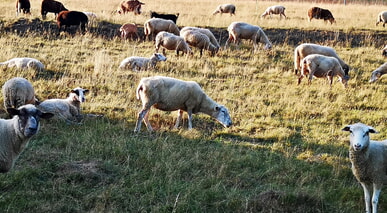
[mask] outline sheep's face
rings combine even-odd
[[[372,83],[379,79],[381,75],[381,73],[377,71],[373,71],[375,72],[372,72],[371,77],[369,82]]]
[[[86,93],[90,91],[87,89],[79,88],[79,87],[74,89],[70,92],[75,95],[73,96],[74,100],[74,101],[78,101],[82,103],[85,102],[86,98],[85,97]]]
[[[363,150],[367,148],[370,142],[369,133],[377,133],[377,132],[374,128],[361,123],[357,123],[355,124],[346,126],[341,130],[345,131],[349,131],[350,133],[350,148],[355,151],[359,151]]]
[[[212,116],[214,118],[218,121],[225,127],[230,127],[232,125],[232,121],[227,108],[225,106],[219,105],[215,107]]]
[[[159,53],[155,53],[154,55],[157,59],[157,61],[166,61],[167,59],[168,58],[163,55]]]

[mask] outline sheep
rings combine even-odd
[[[43,21],[45,18],[46,20],[46,16],[48,12],[51,12],[55,14],[55,18],[56,18],[58,14],[62,11],[68,11],[68,9],[64,7],[64,6],[61,2],[53,0],[43,0],[41,6],[41,13]]]
[[[371,77],[369,81],[371,83],[372,83],[379,79],[382,75],[387,74],[387,62],[385,63],[378,68],[372,72]]]
[[[152,11],[150,11],[151,15],[150,17],[153,18],[160,18],[173,21],[176,25],[177,19],[179,17],[179,13],[175,14],[162,14]]]
[[[283,6],[279,5],[274,5],[276,6],[271,6],[267,8],[263,14],[262,13],[261,18],[265,18],[268,15],[270,15],[270,19],[272,16],[272,14],[279,14],[281,19],[283,15],[286,20],[285,9],[287,9]]]
[[[98,18],[97,14],[96,14],[92,12],[83,12],[88,18],[88,25],[89,27],[93,25],[95,22],[96,24],[96,22]]]
[[[210,51],[210,55],[212,56],[216,55],[215,54],[218,50],[218,48],[213,45],[210,41],[209,37],[206,35],[198,31],[192,30],[187,30],[183,32],[182,33],[181,35],[187,43],[191,46],[196,47],[199,49],[200,49],[200,57],[201,57],[203,53],[203,49]]]
[[[371,213],[371,198],[370,193],[373,188],[372,203],[372,212],[377,213],[377,207],[380,193],[384,184],[387,184],[387,177],[386,173],[387,169],[387,159],[386,155],[387,145],[387,140],[381,141],[376,141],[370,140],[369,133],[379,133],[372,127],[359,122],[354,124],[345,126],[342,130],[351,132],[350,139],[349,156],[352,166],[352,171],[355,177],[361,185],[364,191],[366,212]]]
[[[335,50],[332,48],[327,46],[323,46],[315,44],[309,43],[303,43],[296,47],[294,53],[294,68],[295,74],[297,74],[299,69],[300,69],[300,61],[308,55],[313,54],[317,54],[334,57],[339,60],[339,62],[343,69],[345,73],[345,75],[348,75],[350,68],[337,54]]]
[[[180,36],[184,31],[189,30],[195,30],[200,32],[206,35],[207,35],[210,40],[211,43],[218,49],[220,49],[220,46],[217,40],[214,35],[209,29],[194,27],[187,27],[189,26],[182,28],[180,31]]]
[[[385,27],[385,25],[387,22],[387,11],[383,11],[379,13],[377,18],[376,25],[377,27],[379,23],[383,23],[383,27]]]
[[[31,5],[29,0],[16,0],[16,16],[20,15],[18,14],[22,12],[25,14],[31,14],[30,9]]]
[[[78,87],[71,90],[69,96],[65,99],[48,99],[40,103],[37,108],[43,112],[51,113],[57,118],[65,120],[68,123],[79,123],[83,117],[81,113],[81,103],[85,102],[85,95],[90,91],[87,89],[85,89]]]
[[[41,71],[44,70],[45,67],[42,62],[34,58],[25,57],[22,57],[18,58],[13,58],[4,62],[0,62],[0,67],[1,65],[9,67],[15,67],[19,69],[33,69],[37,71]]]
[[[85,13],[77,11],[63,11],[59,13],[57,19],[57,23],[59,30],[59,34],[62,29],[62,27],[63,25],[66,30],[66,28],[72,26],[70,25],[75,25],[80,26],[82,32],[85,32],[86,30],[86,25],[88,22],[88,18],[85,14]]]
[[[134,38],[135,34],[136,35],[138,40],[140,37],[138,33],[138,29],[136,24],[134,23],[126,23],[121,26],[119,30],[121,35],[121,38],[124,39],[128,39],[130,37]]]
[[[229,37],[227,41],[226,42],[225,47],[227,47],[230,41],[234,41],[234,43],[239,43],[241,39],[249,39],[253,41],[254,49],[258,48],[257,47],[257,42],[261,42],[261,43],[265,44],[265,48],[267,50],[272,48],[272,44],[262,29],[258,26],[251,25],[247,23],[241,22],[232,22],[227,29],[229,33]]]
[[[387,57],[387,44],[382,50],[382,55],[386,57]]]
[[[346,75],[339,62],[335,57],[326,56],[318,54],[310,54],[303,59],[301,63],[302,64],[301,73],[298,80],[298,84],[300,84],[302,79],[305,75],[309,74],[309,84],[310,84],[314,76],[319,78],[326,77],[330,80],[330,85],[332,85],[334,75],[335,76],[339,76],[340,80],[346,88],[349,77],[350,76]]]
[[[123,1],[121,1],[119,9],[117,10],[118,14],[123,14],[131,12],[134,12],[135,15],[137,15],[141,14],[141,6],[145,4],[146,3],[141,2],[137,0],[128,0],[130,1],[125,0]]]
[[[138,117],[134,131],[138,133],[141,129],[141,124],[143,120],[148,130],[153,132],[153,129],[148,119],[150,109],[153,105],[157,109],[164,111],[173,111],[178,110],[178,116],[174,127],[178,128],[184,111],[188,112],[188,129],[192,130],[192,114],[201,113],[209,115],[214,118],[226,127],[230,127],[232,123],[228,110],[225,106],[220,105],[207,96],[197,82],[191,81],[185,81],[173,78],[161,76],[152,76],[154,77],[142,78],[136,90],[136,98],[142,101],[142,108],[138,115]]]
[[[20,107],[18,109],[14,108],[8,108],[7,112],[14,117],[11,119],[0,119],[0,173],[5,173],[10,171],[13,167],[16,161],[23,149],[28,145],[30,138],[38,133],[40,124],[39,123],[40,118],[47,119],[53,116],[51,113],[43,113],[39,110],[33,105],[28,104]]]
[[[133,56],[126,58],[120,63],[119,68],[120,69],[127,69],[130,65],[130,68],[134,71],[146,70],[150,68],[154,68],[159,61],[166,61],[167,59],[168,58],[159,53],[154,53],[151,57],[147,58],[145,57]]]
[[[144,29],[145,39],[143,40],[146,40],[147,36],[150,41],[150,36],[152,36],[154,38],[159,32],[164,31],[172,33],[178,36],[180,33],[179,29],[176,24],[172,21],[159,18],[151,18],[144,23]]]
[[[184,39],[183,37],[174,35],[174,34],[163,31],[161,31],[156,35],[155,44],[156,51],[157,53],[161,45],[163,48],[163,53],[165,56],[165,49],[171,50],[175,50],[176,51],[176,55],[179,56],[179,52],[182,51],[183,53],[192,55],[193,54],[191,49]]]
[[[27,79],[20,77],[14,77],[5,82],[2,88],[2,92],[4,100],[4,105],[5,109],[10,108],[18,108],[23,105],[29,104],[33,104],[37,101],[35,97],[35,93],[34,89],[32,85]]]
[[[313,7],[308,10],[308,20],[310,23],[313,18],[318,19],[323,19],[325,23],[327,20],[332,24],[336,22],[332,14],[329,10],[317,7]]]
[[[224,13],[230,13],[230,16],[235,15],[235,11],[236,9],[235,5],[231,4],[221,4],[223,5],[218,5],[218,7],[216,9],[213,13],[213,15],[215,15],[219,13],[222,15]]]

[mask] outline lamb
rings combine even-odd
[[[167,59],[168,58],[159,53],[154,53],[151,57],[147,58],[146,57],[132,56],[124,59],[120,64],[119,68],[122,69],[127,69],[130,65],[130,68],[134,71],[146,70],[150,68],[154,68],[159,61],[166,61]]]
[[[199,31],[199,32],[204,34],[207,35],[210,40],[211,43],[218,49],[220,49],[220,46],[217,40],[214,35],[209,29],[194,27],[185,27],[180,30],[180,36],[184,31],[189,30],[194,30]]]
[[[34,89],[32,85],[27,79],[19,77],[15,77],[11,79],[7,81],[6,81],[2,88],[2,92],[4,100],[4,105],[5,109],[10,108],[18,108],[22,106],[23,105],[29,104],[33,104],[37,101],[35,97],[35,93]]]
[[[138,33],[138,29],[136,24],[134,23],[126,23],[121,26],[119,30],[121,35],[121,38],[124,39],[128,39],[129,37],[134,38],[135,34],[139,40],[140,37]]]
[[[159,32],[164,31],[172,33],[178,36],[179,36],[180,32],[179,29],[176,24],[172,21],[159,18],[151,18],[144,23],[144,30],[145,38],[151,39],[148,37],[152,36],[154,38]]]
[[[86,30],[86,25],[88,22],[88,18],[85,14],[85,13],[77,11],[63,11],[61,12],[60,12],[57,18],[57,23],[59,30],[59,34],[62,29],[62,25],[63,26],[65,30],[66,28],[71,26],[74,25],[80,26],[82,32],[85,32]]]
[[[379,23],[383,23],[383,27],[385,27],[385,25],[387,22],[387,11],[383,11],[379,13],[377,18],[376,25],[376,27]]]
[[[267,8],[263,14],[262,13],[261,18],[265,18],[268,15],[270,15],[270,19],[272,16],[272,14],[279,14],[281,19],[283,15],[286,20],[285,9],[287,9],[283,6],[279,5],[274,5],[276,6],[271,6]]]
[[[300,69],[300,61],[308,55],[313,54],[317,54],[334,57],[339,60],[339,62],[343,69],[345,73],[345,75],[348,75],[350,67],[337,55],[336,51],[332,48],[327,46],[323,46],[315,44],[308,43],[304,43],[298,46],[297,46],[294,52],[294,68],[295,74],[297,74],[299,69]]]
[[[50,12],[55,14],[55,18],[61,11],[68,11],[61,2],[53,0],[43,0],[41,6],[41,13],[43,21],[45,18],[46,20],[46,16],[48,12]]]
[[[213,13],[213,15],[220,13],[222,15],[224,13],[230,13],[230,16],[235,15],[235,11],[236,9],[235,5],[231,4],[221,4],[223,5],[219,5]]]
[[[203,49],[205,49],[209,51],[211,56],[214,56],[215,54],[218,50],[218,48],[213,45],[210,41],[209,37],[206,35],[198,31],[192,30],[187,30],[183,32],[182,33],[181,35],[187,43],[191,46],[196,47],[200,49],[200,57],[201,57],[203,53]]]
[[[23,150],[28,144],[31,137],[38,133],[40,124],[39,123],[40,118],[47,119],[53,116],[51,113],[43,113],[39,110],[33,105],[29,104],[22,106],[17,109],[13,108],[8,108],[7,112],[14,117],[11,119],[0,119],[0,173],[5,173],[10,171],[13,167],[15,163],[20,154]]]
[[[369,133],[378,133],[373,127],[360,123],[355,123],[357,124],[348,125],[341,130],[346,131],[350,131],[350,138],[349,157],[352,164],[352,171],[355,177],[360,183],[364,191],[365,203],[367,213],[371,213],[371,198],[370,193],[373,188],[372,203],[372,212],[377,213],[377,207],[380,193],[384,184],[387,184],[387,177],[386,173],[387,169],[387,140],[381,141],[376,141],[370,140]]]
[[[22,12],[25,14],[31,14],[30,9],[31,5],[29,0],[16,0],[16,16],[20,15],[18,14]]]
[[[175,50],[176,51],[176,55],[179,56],[180,51],[188,55],[188,54],[192,55],[193,54],[191,49],[184,39],[183,37],[177,36],[171,33],[165,32],[166,31],[162,31],[157,34],[155,44],[156,51],[157,53],[161,45],[163,48],[163,53],[165,56],[165,49],[171,50]]]
[[[153,132],[153,129],[148,119],[150,109],[153,105],[157,109],[164,111],[173,111],[178,110],[178,116],[174,127],[178,128],[184,111],[188,112],[188,129],[192,130],[192,113],[196,114],[200,112],[209,115],[214,118],[226,127],[230,127],[232,123],[228,110],[225,106],[220,105],[207,96],[198,84],[193,81],[185,81],[173,78],[161,76],[153,76],[155,77],[142,78],[136,90],[136,98],[142,101],[142,108],[138,115],[138,117],[134,131],[138,133],[141,129],[141,124],[143,120],[148,130]]]
[[[229,33],[229,37],[225,45],[227,47],[230,41],[234,41],[234,43],[239,43],[241,39],[247,39],[252,40],[254,45],[254,49],[258,48],[257,47],[257,42],[261,42],[261,43],[265,44],[265,49],[267,50],[272,48],[272,44],[262,29],[258,26],[251,25],[247,23],[241,22],[232,22],[229,26],[227,30]]]
[[[0,65],[5,65],[8,67],[15,67],[19,69],[33,69],[37,71],[42,71],[45,67],[42,62],[34,58],[22,57],[18,58],[13,58],[4,62],[1,62]]]
[[[84,89],[79,87],[72,89],[69,95],[66,99],[49,99],[42,102],[36,107],[43,112],[51,113],[57,118],[62,119],[69,123],[79,123],[83,117],[81,113],[81,103],[85,102],[85,96],[89,91],[88,89]]]
[[[387,74],[387,62],[385,63],[378,68],[372,72],[371,77],[369,82],[372,83],[379,79],[382,75]]]
[[[328,20],[332,25],[335,21],[335,20],[332,14],[329,10],[317,7],[313,7],[308,10],[308,20],[310,23],[313,18],[318,19],[323,19],[325,23]]]
[[[160,18],[173,21],[176,25],[177,19],[179,17],[179,13],[175,14],[162,14],[152,11],[150,11],[151,15],[151,18]]]
[[[346,88],[349,77],[350,76],[346,75],[339,62],[335,57],[326,56],[318,54],[312,54],[307,56],[302,60],[301,65],[302,63],[301,74],[298,80],[298,84],[300,84],[302,79],[305,75],[309,74],[309,84],[310,84],[314,76],[319,78],[326,77],[330,80],[330,85],[332,85],[334,75],[335,76],[339,76],[340,80]]]

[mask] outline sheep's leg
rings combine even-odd
[[[298,85],[300,85],[301,81],[304,76],[302,75],[300,75],[298,79]]]
[[[188,130],[192,130],[192,110],[187,110],[188,116]]]
[[[148,119],[149,115],[149,113],[150,109],[146,112],[148,113],[145,113],[143,120],[148,130],[148,131],[152,132],[153,130],[153,129]]]
[[[377,212],[378,199],[382,188],[382,186],[375,184],[373,184],[373,190],[372,205],[372,212],[375,213]]]
[[[176,130],[178,128],[182,118],[183,112],[184,111],[179,109],[178,112],[178,114],[175,126],[174,127]]]
[[[138,132],[141,130],[141,126],[143,119],[149,131],[153,131],[152,127],[150,126],[148,118],[148,114],[150,109],[148,108],[149,109],[145,109],[141,110],[138,114],[138,117],[134,131],[134,132]]]
[[[371,213],[371,208],[370,203],[371,199],[370,194],[370,186],[364,183],[361,183],[362,186],[364,191],[365,203],[366,209],[366,213]]]

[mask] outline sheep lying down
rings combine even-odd
[[[0,63],[0,65],[5,65],[8,67],[15,67],[19,69],[34,69],[38,71],[40,71],[44,69],[44,67],[43,63],[38,60],[33,58],[23,57],[21,58],[13,58],[7,61],[3,62]]]
[[[178,110],[178,115],[175,128],[178,128],[184,111],[188,112],[188,129],[192,129],[192,114],[199,113],[200,112],[209,115],[221,123],[224,127],[230,127],[232,123],[228,110],[225,106],[220,105],[207,96],[198,84],[193,81],[185,81],[173,78],[160,76],[150,77],[141,79],[136,91],[136,97],[142,101],[142,108],[138,115],[136,126],[134,130],[135,132],[139,132],[141,128],[141,124],[143,119],[149,131],[154,131],[153,130],[148,119],[149,109],[153,106],[157,109],[164,111],[173,111]]]

